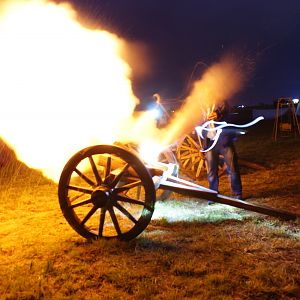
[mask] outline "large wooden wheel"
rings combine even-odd
[[[183,169],[194,176],[195,178],[199,178],[202,172],[203,171],[206,175],[205,155],[200,151],[202,148],[199,142],[194,139],[191,135],[186,135],[184,139],[182,141],[178,146],[176,150],[176,156],[179,163],[182,169]]]
[[[64,168],[59,182],[58,191],[60,206],[65,217],[74,230],[87,239],[106,238],[114,238],[128,240],[135,238],[146,228],[150,221],[154,210],[154,206],[156,197],[154,185],[150,174],[148,170],[144,165],[135,155],[120,147],[109,145],[100,145],[86,148],[75,154],[68,162]]]
[[[182,142],[178,144],[176,151],[176,156],[181,168],[188,173],[186,174],[193,177],[196,179],[200,178],[202,176],[207,175],[207,164],[204,153],[200,151],[202,148],[201,142],[199,139],[195,138],[191,135],[186,135]],[[224,159],[222,155],[220,155],[219,160],[218,172],[220,177],[226,170],[226,164],[224,163]]]

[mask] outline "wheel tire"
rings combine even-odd
[[[102,238],[128,240],[135,238],[146,228],[150,221],[153,213],[156,197],[155,190],[152,178],[148,170],[140,160],[132,153],[120,147],[109,145],[100,145],[86,148],[76,153],[67,163],[62,172],[58,187],[58,192],[60,207],[66,219],[73,229],[82,236],[88,239],[93,239]]]

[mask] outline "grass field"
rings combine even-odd
[[[30,169],[12,158],[9,163],[0,167],[0,223],[0,299],[273,299],[300,299],[300,221],[285,221],[218,204],[209,206],[205,200],[189,198],[172,194],[169,200],[157,202],[153,219],[145,231],[137,238],[131,242],[109,241],[103,240],[88,242],[71,229],[63,217],[58,204],[56,184],[44,178],[38,171]],[[242,168],[242,179],[245,193],[251,196],[248,201],[300,213],[300,139],[281,139],[275,144],[271,139],[271,124],[262,123],[251,130],[247,135],[240,138],[237,144],[238,152],[243,159],[262,164],[267,169],[257,170]],[[220,192],[226,195],[231,195],[226,176],[221,176]],[[207,187],[206,179],[198,182]]]

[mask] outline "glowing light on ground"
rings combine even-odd
[[[208,205],[206,201],[197,200],[192,200],[184,199],[184,201],[173,199],[172,200],[156,201],[154,213],[151,220],[165,220],[170,223],[179,222],[183,221],[186,222],[214,222],[231,219],[242,220],[245,214],[250,214],[247,212],[245,212],[237,208],[225,205],[220,204]]]

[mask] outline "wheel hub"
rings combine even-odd
[[[111,195],[110,190],[98,189],[94,191],[91,196],[92,202],[94,205],[100,208],[104,207],[108,205],[111,199]]]

